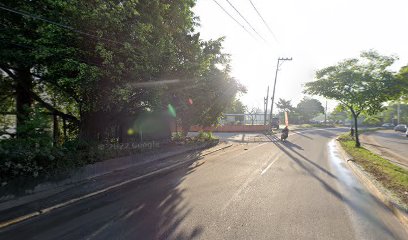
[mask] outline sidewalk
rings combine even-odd
[[[212,143],[203,143],[194,145],[174,146],[170,151],[152,152],[108,160],[83,167],[68,177],[62,180],[54,182],[48,182],[39,184],[32,190],[21,196],[11,195],[3,195],[0,199],[0,223],[45,209],[68,200],[77,198],[85,195],[125,181],[132,178],[136,178],[156,172],[158,172],[162,169],[169,169],[175,165],[181,165],[192,161],[199,157],[225,148],[231,146],[231,144],[214,142]],[[202,151],[204,149],[208,150]]]
[[[363,147],[372,152],[381,156],[403,168],[408,169],[408,156],[406,157],[403,156],[397,153],[396,153],[389,148],[384,146],[375,140],[372,135],[375,133],[369,132],[368,133],[364,133],[360,135],[360,141]]]

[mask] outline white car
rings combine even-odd
[[[407,125],[403,124],[399,124],[393,128],[395,129],[393,130],[397,131],[406,132],[407,130]]]
[[[396,126],[395,125],[391,123],[386,123],[382,124],[382,127],[388,128],[392,128]]]
[[[406,137],[408,137],[408,128],[405,134],[406,134]]]

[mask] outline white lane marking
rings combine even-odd
[[[253,171],[246,180],[233,195],[225,204],[222,208],[221,211],[221,215],[223,215],[230,204],[238,199],[243,190],[245,190],[252,181],[255,180],[256,177],[259,176],[258,173],[259,169],[254,171]],[[265,169],[261,171],[261,175],[262,175],[281,157],[283,153],[282,152],[275,155],[274,156],[273,161],[269,164],[268,165]],[[260,145],[264,145],[265,144],[260,144]],[[260,146],[259,145],[257,146],[256,147]],[[254,149],[255,147],[254,148],[251,149]]]
[[[111,224],[115,221],[112,220],[108,222],[103,225],[89,236],[87,239],[88,240],[94,239],[95,237],[101,233],[111,225],[113,225]]]
[[[272,165],[279,160],[279,159],[282,155],[282,153],[280,154],[278,154],[275,158],[266,168],[261,171],[261,175],[262,175],[267,172]]]
[[[189,161],[185,162],[182,162],[160,169],[151,172],[141,176],[135,177],[119,183],[91,193],[75,198],[66,201],[52,206],[47,208],[32,212],[32,213],[21,216],[10,220],[6,220],[5,222],[0,222],[0,229],[8,226],[13,225],[31,218],[37,216],[48,213],[56,209],[67,206],[80,201],[106,192],[110,190],[115,189],[128,184],[142,179],[177,167],[184,164],[188,164]],[[245,153],[258,147],[268,143],[263,143],[249,149]]]
[[[106,192],[110,190],[115,189],[128,184],[145,178],[177,167],[184,164],[188,164],[190,162],[182,162],[160,169],[151,172],[141,176],[135,177],[130,179],[108,187],[79,197],[75,198],[69,200],[41,210],[10,220],[4,222],[0,222],[0,229],[23,221],[39,215],[45,214],[59,208],[67,206],[77,202]]]

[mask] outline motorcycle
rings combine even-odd
[[[288,132],[282,132],[281,137],[281,141],[286,141],[286,140],[288,137]]]

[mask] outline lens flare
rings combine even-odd
[[[176,117],[176,111],[174,107],[170,104],[168,104],[168,110],[169,114],[173,117]]]
[[[129,128],[127,132],[128,135],[134,135],[135,133],[135,131],[131,128]]]

